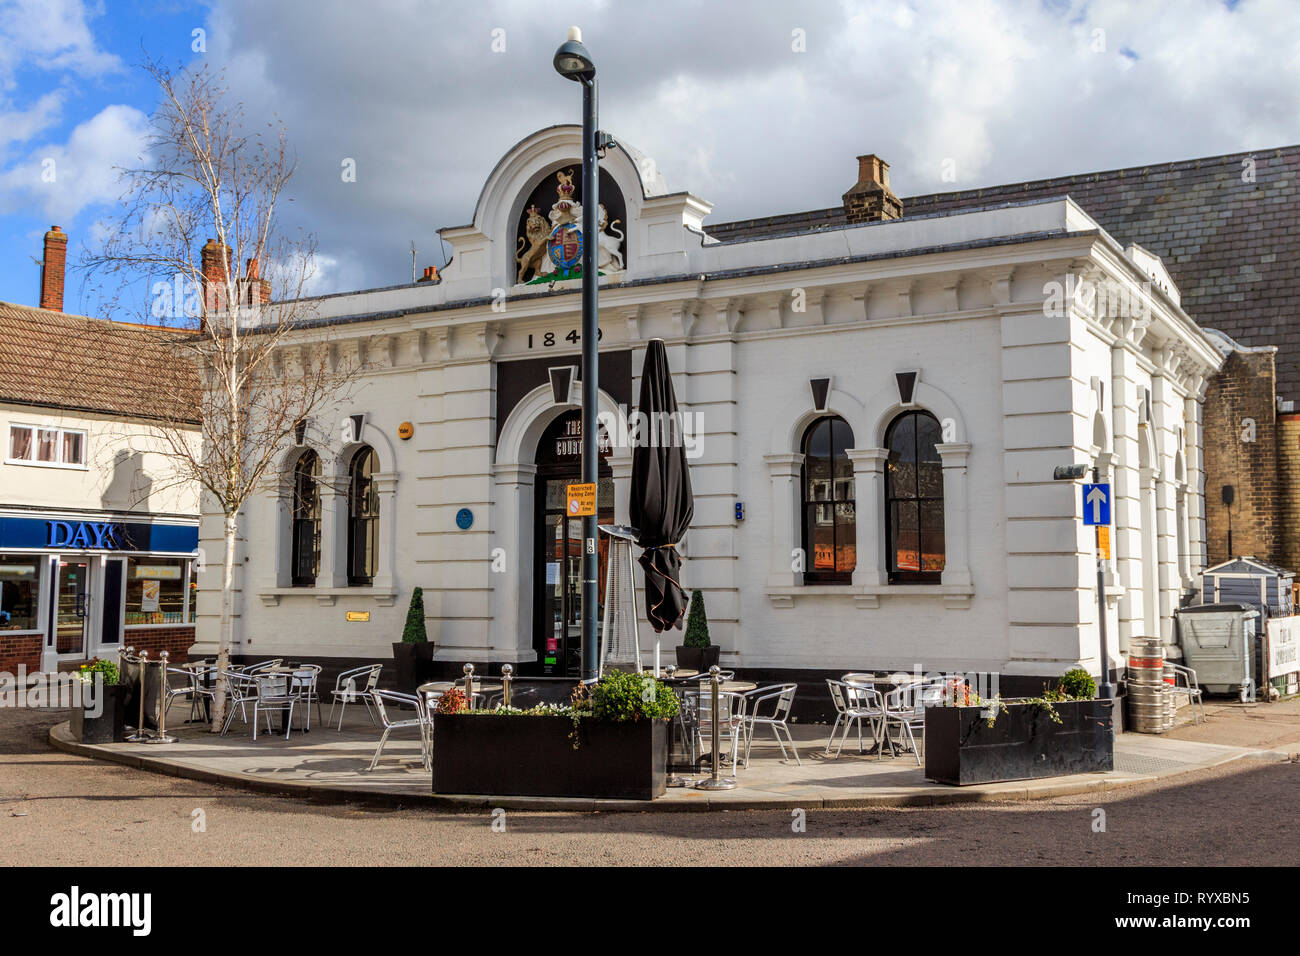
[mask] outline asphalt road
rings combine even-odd
[[[805,832],[796,832],[790,811],[582,814],[505,812],[494,831],[490,812],[457,813],[330,806],[166,777],[59,753],[46,744],[47,728],[67,717],[62,711],[0,710],[0,865],[321,865],[359,863],[394,865],[530,865],[852,864],[1025,865],[1282,865],[1300,857],[1300,833],[1289,821],[1300,780],[1300,764],[1246,761],[1152,785],[1051,800],[926,809],[808,811]],[[1104,810],[1105,832],[1093,832],[1097,809]]]

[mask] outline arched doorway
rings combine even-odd
[[[582,518],[568,518],[566,485],[581,481],[582,418],[579,409],[561,415],[545,429],[538,443],[535,459],[537,467],[534,491],[535,519],[533,576],[534,618],[534,644],[542,676],[580,676],[581,668]],[[597,501],[597,524],[614,523],[614,480],[607,460],[612,448],[603,428],[599,437],[600,460]],[[608,543],[605,535],[598,535],[600,589],[602,604]]]

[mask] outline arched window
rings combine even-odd
[[[320,462],[315,452],[309,450],[302,453],[295,464],[293,475],[292,524],[292,585],[296,587],[315,587],[320,563],[321,507],[319,490]]]
[[[804,583],[849,583],[856,564],[856,528],[853,464],[845,452],[853,446],[853,433],[846,421],[839,417],[825,417],[814,422],[805,433],[803,443],[803,546],[806,559]]]
[[[348,585],[370,586],[377,571],[379,501],[373,477],[378,468],[377,456],[371,447],[363,447],[354,454],[349,469],[348,507],[349,511],[347,552]]]
[[[889,426],[885,442],[888,453],[886,477],[886,529],[888,545],[888,574],[891,583],[922,582],[938,583],[945,564],[943,481],[942,461],[936,447],[941,441],[941,425],[934,416],[925,411],[908,411],[897,416]]]

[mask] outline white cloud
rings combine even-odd
[[[138,165],[143,151],[147,129],[147,117],[136,108],[112,104],[74,129],[67,142],[34,150],[23,160],[0,174],[0,212],[38,209],[53,222],[71,222],[83,209],[95,204],[113,202],[120,198],[119,167]]]
[[[89,13],[103,13],[97,6],[90,7],[79,0],[0,0],[0,88],[12,88],[15,73],[24,65],[51,71],[70,71],[80,76],[94,76],[122,68],[120,58],[99,49],[88,25]]]

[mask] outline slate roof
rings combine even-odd
[[[191,366],[168,350],[155,329],[0,302],[0,402],[109,414],[128,419],[198,422],[199,396],[198,380]],[[177,416],[176,408],[193,409],[193,417]]]
[[[1300,399],[1300,145],[959,191],[903,198],[904,217],[992,206],[1033,199],[1068,195],[1124,246],[1134,241],[1161,258],[1181,292],[1183,309],[1202,326],[1222,330],[1244,346],[1277,346],[1277,389],[1285,398]],[[724,242],[784,233],[839,228],[845,224],[842,206],[704,227],[709,236]],[[1254,182],[1243,181],[1244,160],[1254,160]]]

